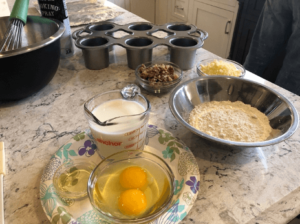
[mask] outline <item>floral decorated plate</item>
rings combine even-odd
[[[89,201],[88,197],[78,200],[60,198],[56,192],[53,183],[53,176],[58,167],[63,163],[72,163],[77,160],[85,160],[97,164],[102,160],[96,152],[96,147],[95,142],[91,134],[89,128],[85,131],[75,136],[58,150],[51,158],[43,173],[40,184],[40,195],[42,207],[52,224],[107,224],[93,208]],[[189,212],[198,194],[200,183],[200,176],[198,166],[192,153],[187,146],[177,138],[173,137],[171,133],[157,127],[149,124],[147,133],[146,144],[144,150],[154,153],[164,159],[170,165],[175,177],[175,190],[172,202],[172,207],[163,215],[153,222],[153,224],[169,224],[179,223]]]

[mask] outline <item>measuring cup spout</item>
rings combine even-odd
[[[140,94],[140,92],[141,92],[139,87],[137,85],[133,84],[130,84],[126,86],[121,90],[121,93],[124,99],[134,98],[136,94]]]

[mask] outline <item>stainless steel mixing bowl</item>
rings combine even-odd
[[[177,120],[189,130],[199,136],[212,141],[228,145],[244,147],[257,147],[270,145],[278,143],[292,136],[298,127],[299,119],[298,113],[292,103],[282,95],[268,87],[252,81],[233,77],[213,76],[215,77],[202,77],[190,80],[177,86],[171,93],[169,101],[169,106],[172,113]],[[225,140],[208,135],[192,127],[188,122],[189,114],[196,105],[206,102],[213,101],[226,101],[228,100],[233,102],[236,101],[241,101],[246,104],[249,104],[265,114],[268,118],[272,128],[280,130],[280,133],[272,139],[260,142],[238,142]]]
[[[0,100],[16,100],[24,98],[40,90],[50,82],[57,70],[60,58],[60,39],[65,29],[63,23],[38,16],[28,16],[26,25],[24,26],[22,34],[22,47],[18,49],[0,53]],[[0,17],[0,40],[2,39],[9,23],[9,17]]]

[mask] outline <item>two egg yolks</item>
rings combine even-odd
[[[123,170],[120,176],[120,183],[123,188],[128,189],[121,193],[121,194],[118,201],[118,207],[121,212],[126,215],[138,215],[146,209],[147,203],[146,197],[145,195],[141,190],[145,189],[147,186],[147,175],[145,171],[141,168],[137,166],[133,166],[127,168]]]

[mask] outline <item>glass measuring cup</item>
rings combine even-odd
[[[150,103],[144,96],[140,94],[140,90],[136,85],[132,84],[120,90],[105,92],[97,95],[88,100],[84,105],[84,111],[97,146],[97,152],[103,159],[115,153],[125,150],[142,150],[144,147],[147,129],[147,124],[149,119]]]

